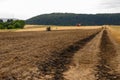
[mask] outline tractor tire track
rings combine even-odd
[[[65,79],[70,80],[96,80],[95,73],[96,75],[96,65],[97,65],[99,60],[98,55],[100,50],[99,47],[100,44],[103,31],[103,29],[100,33],[95,36],[92,40],[87,43],[86,44],[83,48],[78,50],[75,54],[71,63],[69,66],[70,66],[69,70],[64,73]]]
[[[116,63],[113,64],[112,62],[115,58],[117,55],[116,56],[116,51],[115,47],[110,38],[108,34],[108,31],[105,29],[103,32],[103,36],[102,34],[100,49],[101,51],[99,55],[100,59],[98,66],[97,64],[98,71],[96,76],[97,78],[97,80],[120,80],[120,75],[118,74],[116,74],[115,69],[115,67],[113,65]]]
[[[53,59],[52,59],[45,63],[36,63],[39,64],[38,67],[40,73],[41,71],[40,75],[42,75],[41,80],[65,80],[64,75],[63,73],[69,69],[71,67],[69,66],[72,60],[74,55],[77,51],[81,49],[89,42],[97,35],[99,35],[97,34],[101,32],[100,31],[82,40],[80,40],[76,42],[72,45],[71,45],[67,48],[63,50],[62,51],[57,53],[55,52],[53,52],[54,56],[53,54]]]

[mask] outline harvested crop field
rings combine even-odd
[[[39,31],[33,32],[4,32],[0,32],[0,80],[120,80],[120,73],[119,58],[120,58],[118,45],[115,45],[116,43],[110,34],[108,29],[97,28],[95,29],[89,29],[69,30],[58,31],[42,32],[37,32]]]
[[[5,30],[0,30],[0,32],[20,32],[33,31],[46,31],[47,26],[48,27],[51,27],[52,32],[53,31],[66,30],[72,30],[85,29],[97,29],[102,27],[100,26],[61,26],[47,25],[25,25],[24,29],[19,29]]]

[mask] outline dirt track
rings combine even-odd
[[[97,63],[98,63],[98,54],[100,50],[99,49],[100,41],[101,41],[100,39],[102,35],[102,31],[98,34],[90,41],[82,48],[79,49],[75,54],[73,58],[73,61],[71,62],[70,69],[66,72],[64,74],[66,78],[66,79],[71,80],[96,80],[95,73],[96,75],[96,71],[95,71]]]
[[[101,40],[101,44],[100,47],[101,51],[99,55],[100,59],[99,61],[99,65],[97,66],[98,68],[98,74],[97,72],[98,79],[96,80],[120,80],[120,74],[117,74],[115,70],[118,65],[118,63],[119,62],[115,61],[117,55],[118,56],[116,52],[115,46],[110,38],[108,33],[107,30],[104,30],[103,33]]]
[[[37,32],[33,33],[30,32],[24,35],[20,33],[19,37],[15,34],[10,32],[10,36],[0,36],[1,41],[4,43],[0,43],[1,45],[5,45],[1,47],[0,60],[1,61],[0,68],[1,72],[0,73],[0,80],[120,80],[120,76],[119,55],[118,45],[116,45],[109,32],[107,28],[102,30],[98,29],[99,30],[85,30],[81,31],[77,30],[73,31],[62,31],[62,33],[58,31],[56,35],[55,33],[57,32],[46,33],[42,32],[41,33]],[[5,42],[11,40],[16,42],[7,42],[9,43],[8,47],[4,49],[5,48],[1,48],[6,46]],[[16,39],[23,42],[16,45],[15,43],[18,43]],[[33,41],[38,41],[39,43],[34,42],[31,44],[29,44]],[[11,50],[16,50],[15,52],[18,54],[13,53]],[[48,38],[44,38],[46,37],[43,34],[49,37]],[[43,44],[44,40],[48,41],[44,43]],[[28,47],[28,50],[25,50],[26,47]],[[87,33],[83,35],[81,35],[83,33]],[[50,37],[54,35],[56,37]],[[16,46],[20,46],[17,48],[15,48]],[[28,37],[26,39],[26,36],[30,36]],[[24,41],[24,39],[27,40],[27,41]],[[13,36],[11,39],[11,35]],[[42,40],[40,40],[41,38],[42,36]],[[29,39],[30,41],[29,43],[28,41]],[[37,45],[33,47],[33,45]],[[13,48],[11,49],[11,45]],[[72,32],[72,35],[68,35],[71,34]],[[10,51],[11,53],[7,52]],[[65,35],[62,34],[64,33]],[[46,51],[47,48],[47,53]],[[6,72],[9,71],[8,73]]]

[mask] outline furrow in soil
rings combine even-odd
[[[53,58],[55,59],[52,59],[49,61],[45,63],[38,63],[39,65],[38,64],[39,72],[40,70],[42,76],[41,79],[42,80],[66,80],[66,79],[63,73],[64,73],[70,69],[70,63],[71,63],[76,52],[81,49],[89,42],[97,35],[99,35],[97,34],[101,32],[98,32],[82,40],[80,40],[76,42],[72,45],[71,45],[65,49],[60,52],[56,53],[52,52],[55,54],[56,54],[58,55],[53,55]],[[74,74],[76,74],[75,72]]]

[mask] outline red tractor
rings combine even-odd
[[[77,27],[78,25],[78,27],[82,25],[80,24],[76,24]]]

